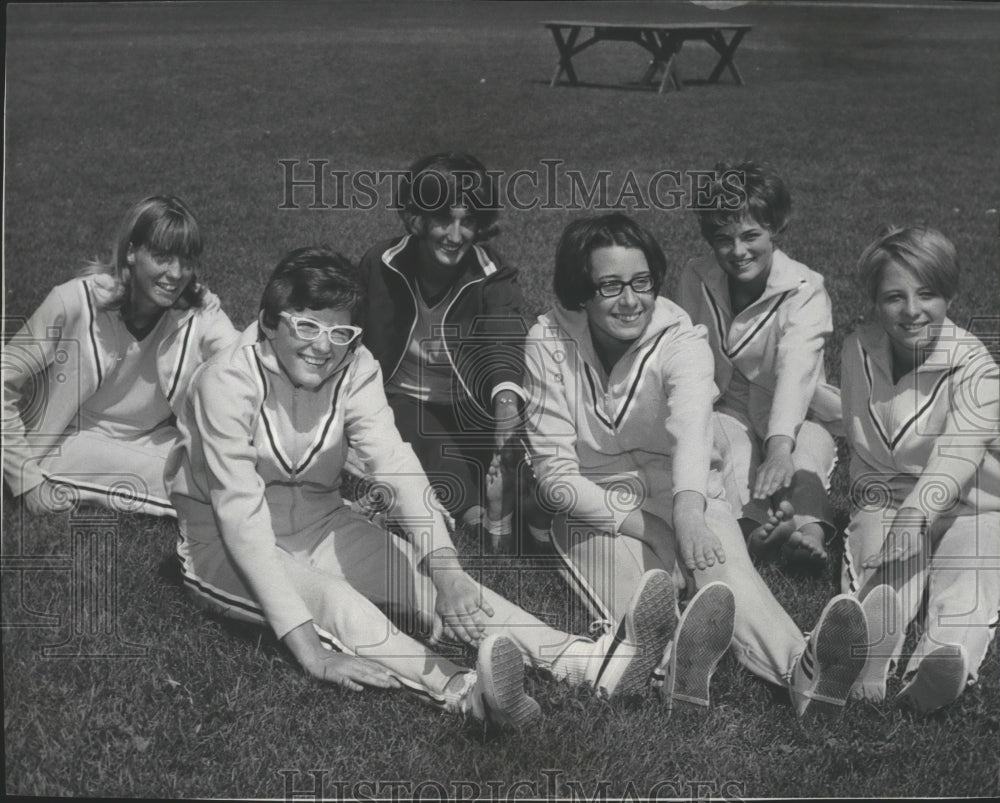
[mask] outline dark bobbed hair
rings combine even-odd
[[[906,269],[923,284],[945,299],[952,300],[958,295],[960,267],[955,247],[949,239],[936,229],[917,226],[905,228],[889,225],[880,228],[874,241],[867,246],[859,259],[857,270],[858,277],[870,300],[874,303],[881,285],[885,269],[891,263],[896,263]]]
[[[708,203],[695,210],[703,239],[710,240],[717,230],[732,223],[748,218],[765,227],[774,235],[778,235],[786,229],[791,217],[791,197],[783,181],[769,166],[750,161],[733,164],[721,160],[715,166],[716,177],[708,189]]]
[[[638,249],[643,252],[653,280],[654,295],[658,294],[666,274],[666,258],[659,244],[648,231],[626,215],[617,212],[601,216],[575,220],[566,226],[560,238],[556,251],[553,287],[560,304],[568,310],[580,310],[585,302],[593,297],[597,288],[591,277],[590,256],[594,250],[615,245]]]
[[[95,260],[87,263],[81,271],[81,275],[108,273],[114,276],[118,285],[112,301],[107,304],[107,308],[118,308],[124,301],[132,278],[127,256],[130,250],[145,247],[154,254],[174,256],[193,263],[197,269],[203,247],[203,239],[196,218],[186,203],[178,197],[169,195],[154,195],[142,199],[130,207],[120,224],[110,262]],[[174,306],[181,309],[202,306],[204,289],[193,274],[191,279]]]
[[[431,218],[447,215],[453,207],[465,207],[476,224],[478,240],[484,240],[495,234],[499,210],[498,185],[482,162],[471,154],[460,152],[440,152],[421,157],[410,165],[399,186],[399,201],[402,215],[417,218]]]
[[[350,312],[352,324],[360,325],[359,316],[365,292],[358,270],[346,257],[325,245],[298,248],[284,256],[271,274],[263,293],[260,306],[263,324],[270,329],[277,328],[282,311],[345,309]]]

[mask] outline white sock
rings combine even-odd
[[[491,535],[498,536],[509,535],[512,531],[512,527],[513,513],[509,513],[498,520],[494,520],[487,516],[484,523],[485,528]]]
[[[594,657],[595,642],[581,637],[573,640],[559,656],[553,662],[550,670],[556,680],[566,679],[573,686],[582,684],[587,678],[587,671],[590,663]]]
[[[469,713],[469,703],[470,691],[477,681],[479,675],[471,670],[458,673],[450,678],[445,687],[443,694],[445,710],[458,714]]]

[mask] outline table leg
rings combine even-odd
[[[653,32],[643,32],[640,36],[639,44],[651,53],[652,57],[646,69],[638,81],[640,85],[651,83],[655,80],[656,75],[662,64],[659,58],[659,54],[660,46]]]
[[[561,29],[557,27],[550,28],[556,43],[560,58],[556,70],[550,83],[550,87],[555,87],[561,75],[564,71],[570,83],[576,85],[578,81],[572,62],[573,49],[580,32],[580,26],[575,26],[570,29],[568,40],[564,40]]]
[[[707,40],[720,55],[719,60],[708,79],[708,83],[716,83],[724,70],[728,68],[737,85],[743,86],[744,82],[740,73],[733,60],[733,56],[746,32],[742,30],[737,30],[729,42],[727,43],[722,32],[717,30],[712,32],[711,37]]]
[[[670,34],[658,33],[657,38],[659,47],[657,60],[663,65],[663,74],[658,89],[658,93],[662,94],[669,79],[676,91],[683,91],[683,82],[680,75],[676,59],[684,40]]]

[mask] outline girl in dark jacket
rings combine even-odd
[[[478,524],[484,519],[495,543],[511,531],[513,481],[499,457],[518,424],[526,396],[522,387],[524,322],[516,269],[504,265],[485,243],[496,231],[498,200],[490,175],[478,158],[462,153],[437,153],[415,161],[400,184],[400,215],[407,233],[374,245],[362,258],[360,265],[367,292],[364,343],[381,364],[386,393],[402,437],[410,442],[448,512],[462,523]]]

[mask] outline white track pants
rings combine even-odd
[[[721,540],[727,558],[725,563],[693,572],[694,587],[690,595],[711,581],[722,581],[732,588],[736,604],[735,627],[733,646],[739,661],[755,675],[784,687],[793,664],[806,645],[802,633],[775,598],[751,562],[739,527],[725,499],[708,499],[705,516],[708,526]],[[552,542],[566,564],[565,575],[571,586],[598,619],[606,620],[617,626],[642,574],[652,568],[662,568],[672,573],[676,583],[684,582],[678,564],[665,555],[657,556],[647,544],[625,535],[609,535],[595,528],[568,524],[565,516],[557,516],[552,527]]]
[[[377,527],[344,505],[327,519],[323,532],[300,534],[277,547],[285,571],[313,616],[317,632],[327,647],[374,660],[392,672],[406,687],[433,703],[442,704],[444,687],[455,674],[468,670],[401,631],[377,606],[381,605],[404,618],[404,628],[413,625],[429,630],[435,602],[434,585],[413,566],[413,553],[409,544]],[[230,617],[259,624],[266,624],[262,613],[228,557],[219,538],[209,547],[204,533],[191,533],[192,538],[179,544],[185,584],[194,597],[209,608]],[[481,587],[484,601],[495,610],[487,631],[511,637],[532,666],[547,669],[567,645],[578,638],[554,629],[486,587]],[[206,521],[203,506],[177,499],[182,540],[192,527],[215,527],[213,523],[197,524]]]
[[[713,414],[714,441],[722,456],[724,468],[723,475],[727,497],[736,516],[761,524],[767,520],[769,508],[766,500],[752,499],[752,489],[757,470],[764,457],[763,444],[753,431],[749,419],[738,411],[728,408],[721,408]],[[788,497],[795,511],[794,521],[797,529],[808,523],[820,522],[829,532],[833,533],[832,514],[828,498],[829,481],[836,463],[837,452],[835,442],[825,428],[811,421],[804,421],[797,434],[792,459],[795,473]]]
[[[887,582],[896,589],[901,601],[904,625],[918,618],[926,592],[926,611],[923,621],[917,621],[920,638],[905,671],[906,677],[915,672],[924,656],[943,645],[963,645],[969,660],[970,681],[974,681],[996,630],[1000,605],[1000,511],[938,520],[931,528],[931,555],[923,554],[903,563],[895,562],[879,570],[863,569],[865,559],[878,553],[896,513],[893,507],[876,510],[862,510],[855,513],[848,527],[842,577],[842,591],[863,597],[872,587]]]
[[[167,456],[179,438],[179,431],[174,426],[162,426],[149,433],[130,437],[114,437],[98,429],[84,429],[64,437],[56,448],[41,460],[40,468],[44,476],[58,486],[54,492],[64,493],[75,501],[93,503],[119,511],[138,512],[156,516],[176,516],[165,489],[163,476]]]

